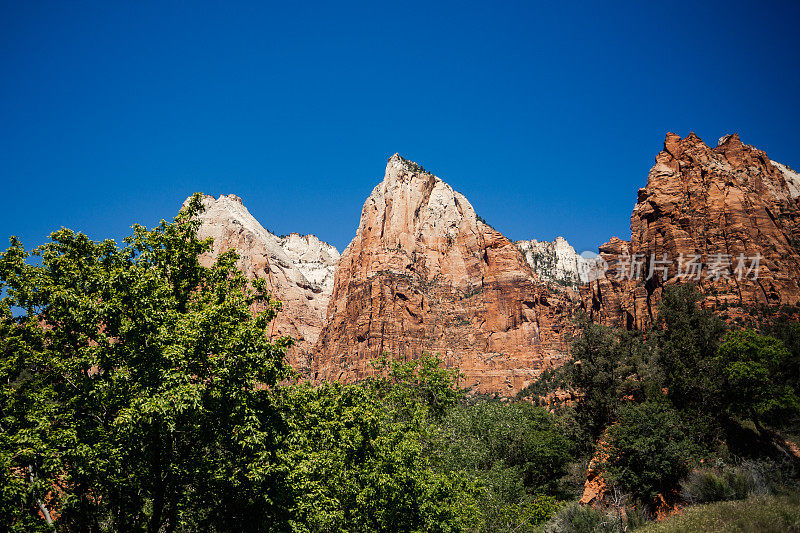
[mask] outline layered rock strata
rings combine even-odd
[[[706,296],[702,304],[734,322],[755,306],[800,310],[800,173],[769,159],[764,152],[742,143],[737,135],[724,136],[713,149],[692,134],[684,138],[669,133],[632,212],[630,240],[614,238],[600,247],[600,260],[582,257],[561,237],[552,242],[511,241],[483,222],[466,198],[435,176],[396,154],[389,159],[383,181],[374,188],[364,205],[355,238],[340,256],[335,248],[311,236],[276,237],[261,226],[235,196],[205,197],[200,237],[214,237],[214,251],[202,260],[209,263],[221,252],[234,247],[240,254],[239,266],[248,277],[262,277],[283,305],[272,335],[290,335],[298,341],[289,361],[308,377],[317,380],[358,380],[375,372],[370,362],[385,352],[394,358],[413,359],[425,352],[440,354],[447,366],[459,368],[474,391],[510,395],[526,386],[545,368],[565,361],[574,312],[582,308],[598,323],[640,329],[652,324],[664,285],[692,280]]]
[[[742,143],[737,134],[724,137],[712,149],[692,132],[685,138],[669,133],[649,175],[646,187],[639,190],[637,202],[631,217],[631,240],[625,241],[615,238],[600,247],[600,254],[610,265],[606,276],[582,288],[584,306],[597,322],[641,329],[652,323],[663,286],[668,283],[693,281],[706,296],[703,304],[731,320],[739,319],[751,306],[794,307],[800,302],[800,176],[788,167],[771,161],[763,151]],[[638,271],[640,279],[629,279]]]
[[[438,178],[396,154],[389,159],[384,180],[376,186],[364,204],[356,236],[342,254],[337,267],[326,323],[315,349],[316,379],[347,380],[364,378],[374,372],[369,362],[385,352],[398,359],[418,358],[423,352],[438,353],[449,367],[457,367],[466,375],[466,384],[479,392],[513,393],[527,385],[547,366],[560,363],[565,352],[564,332],[571,327],[570,316],[576,294],[568,289],[553,290],[541,283],[516,245],[479,219],[467,199]]]

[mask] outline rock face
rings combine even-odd
[[[800,175],[783,165],[771,161],[763,151],[742,143],[736,134],[723,137],[713,149],[692,133],[685,138],[669,133],[649,175],[646,187],[638,191],[638,199],[631,218],[631,240],[625,241],[615,238],[599,248],[609,267],[606,276],[582,288],[584,306],[597,322],[640,328],[650,325],[664,284],[693,280],[706,296],[704,305],[720,312],[723,317],[735,320],[747,306],[763,304],[774,306],[796,306],[800,301],[800,210],[797,202],[800,191]],[[637,268],[641,269],[641,279],[628,279]]]
[[[387,351],[394,358],[416,358],[424,352],[441,354],[448,366],[461,368],[469,384],[481,392],[513,393],[525,386],[547,366],[560,363],[565,349],[563,333],[569,328],[575,293],[566,289],[555,291],[542,284],[516,245],[479,219],[467,199],[436,177],[396,154],[389,159],[384,180],[374,189],[364,205],[356,237],[343,252],[337,268],[325,326],[315,349],[316,379],[360,379],[372,373],[369,361]]]
[[[325,308],[327,307],[327,300],[332,292],[334,282],[335,266],[339,259],[339,253],[335,247],[318,239],[313,235],[302,236],[296,233],[280,238],[280,244],[283,250],[292,262],[313,288],[320,289]]]
[[[528,263],[542,281],[548,282],[577,289],[580,284],[589,282],[597,277],[596,273],[603,263],[594,258],[588,258],[576,253],[573,247],[563,237],[559,236],[552,242],[532,240],[521,240],[514,243],[520,250]]]
[[[343,253],[313,236],[276,237],[255,221],[237,196],[205,197],[200,237],[214,237],[214,251],[202,260],[209,263],[222,251],[234,247],[241,255],[239,265],[247,276],[266,279],[272,293],[284,303],[272,334],[292,336],[298,341],[289,358],[295,367],[313,380],[357,380],[373,373],[370,361],[387,351],[393,358],[418,358],[423,352],[438,353],[449,367],[458,367],[477,392],[512,394],[529,384],[545,368],[565,361],[574,312],[582,308],[598,323],[641,329],[652,323],[664,285],[692,280],[706,296],[703,304],[735,322],[753,305],[788,306],[800,314],[800,175],[732,135],[724,137],[712,149],[692,133],[684,139],[669,133],[632,211],[630,240],[612,239],[600,247],[600,260],[582,257],[560,236],[553,242],[511,241],[482,221],[466,198],[435,176],[396,154],[389,159],[384,179],[365,201],[356,236]]]
[[[340,256],[335,248],[312,235],[302,236],[295,233],[285,237],[278,237],[266,230],[244,207],[241,199],[234,195],[223,195],[216,199],[205,195],[202,201],[206,209],[199,217],[202,222],[198,234],[201,240],[212,236],[214,240],[212,252],[201,258],[201,262],[208,265],[221,253],[232,248],[240,254],[238,265],[248,278],[264,278],[272,294],[282,302],[282,309],[277,315],[272,333],[276,337],[287,335],[293,337],[297,342],[290,352],[290,362],[301,370],[307,365],[308,352],[317,340],[322,329],[329,298],[332,291],[335,266]]]

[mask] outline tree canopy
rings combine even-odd
[[[201,200],[196,194],[175,219],[150,230],[138,225],[120,248],[112,241],[96,242],[64,228],[52,234],[50,242],[28,252],[16,238],[0,257],[0,283],[5,294],[0,309],[0,520],[16,531],[48,530],[55,523],[60,531],[390,531],[459,531],[476,522],[475,483],[460,473],[437,469],[425,447],[432,434],[427,423],[459,398],[454,375],[435,358],[396,365],[388,377],[366,384],[313,386],[298,383],[285,358],[291,338],[269,339],[268,325],[279,305],[266,293],[263,281],[245,279],[235,265],[238,256],[232,252],[221,254],[210,268],[201,267],[198,259],[212,243],[196,239]]]
[[[171,224],[164,222],[151,231],[137,225],[120,249],[113,241],[94,242],[65,228],[52,234],[50,242],[28,253],[15,238],[0,258],[0,281],[8,295],[3,299],[0,416],[0,458],[13,490],[2,507],[4,522],[28,529],[42,525],[35,515],[46,498],[60,525],[110,530],[174,530],[186,525],[187,508],[196,524],[215,519],[215,512],[228,518],[274,514],[274,453],[280,430],[272,387],[290,374],[283,355],[290,339],[269,342],[266,328],[276,309],[261,283],[248,283],[235,267],[235,253],[222,254],[210,269],[199,266],[198,255],[209,250],[210,242],[196,239],[200,198],[196,195]],[[260,303],[263,310],[254,315],[250,309]],[[213,501],[222,502],[222,507],[208,505]]]

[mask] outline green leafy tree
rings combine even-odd
[[[293,502],[290,524],[293,531],[465,531],[474,526],[478,517],[475,484],[462,472],[443,472],[435,467],[425,446],[433,434],[424,417],[397,417],[384,394],[369,383],[352,384],[326,383],[316,387],[302,385],[283,389],[289,435],[280,452],[281,463],[287,469],[285,491]],[[398,394],[408,393],[404,387]],[[424,377],[417,383],[424,385]]]
[[[197,194],[171,223],[163,222],[152,231],[137,225],[121,249],[113,241],[93,242],[84,235],[63,229],[52,234],[50,242],[28,253],[15,237],[0,258],[0,282],[6,294],[0,312],[0,465],[3,497],[0,514],[8,528],[31,531],[54,519],[61,531],[168,531],[212,528],[237,530],[266,528],[288,505],[274,490],[278,483],[275,455],[284,428],[275,404],[274,386],[290,374],[284,360],[288,339],[269,342],[267,325],[276,312],[262,282],[248,283],[234,265],[235,253],[222,254],[211,268],[201,268],[197,257],[210,249],[210,240],[198,241],[196,216],[203,207]],[[254,305],[263,310],[252,315]]]
[[[749,330],[728,332],[719,348],[715,360],[720,378],[725,406],[732,413],[752,420],[759,431],[763,431],[761,421],[773,423],[782,419],[794,417],[800,413],[800,398],[797,391],[793,386],[792,354],[781,341],[769,336],[763,336]]]
[[[789,351],[791,356],[782,369],[783,373],[794,390],[800,392],[800,323],[793,320],[784,319],[780,319],[774,322],[768,322],[764,324],[762,334],[766,334],[780,340]]]
[[[623,330],[594,323],[583,314],[576,316],[576,333],[571,342],[571,358],[561,367],[546,370],[536,381],[518,393],[517,398],[544,397],[553,392],[562,389],[574,391],[578,397],[577,406],[562,411],[574,420],[575,439],[583,452],[590,451],[595,441],[616,418],[616,414],[623,400],[639,401],[661,395],[660,384],[651,346],[643,332]]]
[[[458,369],[448,369],[443,366],[443,361],[439,356],[425,353],[417,360],[403,361],[390,359],[387,352],[371,364],[380,374],[367,380],[396,417],[406,419],[417,417],[428,418],[438,418],[464,398],[466,392],[458,386],[463,376]]]
[[[468,473],[483,487],[484,495],[480,500],[484,522],[482,530],[507,530],[531,525],[545,520],[558,506],[553,497],[564,495],[559,482],[566,472],[567,465],[571,459],[572,444],[563,434],[554,415],[542,408],[526,402],[504,403],[497,401],[484,401],[469,405],[463,405],[450,410],[441,421],[442,433],[431,450],[443,470]]]
[[[641,404],[627,404],[620,408],[617,423],[610,427],[603,445],[607,454],[602,468],[611,482],[618,488],[647,503],[653,503],[659,495],[669,496],[688,473],[692,459],[697,457],[704,451],[694,440],[695,428],[664,400],[658,401],[647,401]]]
[[[581,396],[577,410],[578,421],[589,433],[592,439],[596,439],[610,423],[614,422],[622,397],[641,397],[643,388],[647,382],[645,370],[648,355],[647,346],[643,341],[640,333],[623,331],[592,323],[580,317],[578,333],[572,343],[572,360],[565,365],[563,371],[565,384],[579,392]]]
[[[701,415],[715,417],[720,411],[719,397],[720,385],[714,370],[715,364],[714,360],[720,340],[726,329],[725,324],[709,310],[702,309],[699,304],[703,298],[695,286],[689,283],[664,287],[656,321],[657,331],[653,338],[657,349],[657,361],[668,397],[677,408],[682,410],[689,409]]]

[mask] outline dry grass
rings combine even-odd
[[[687,507],[681,514],[659,523],[650,524],[635,531],[645,533],[712,532],[782,532],[800,532],[800,492],[780,495],[758,496],[744,500],[721,502]]]

